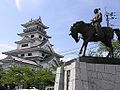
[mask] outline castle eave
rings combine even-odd
[[[1,60],[3,61],[1,62],[14,62],[19,63],[28,64],[36,66],[41,66],[36,63],[32,61],[21,58],[9,55],[5,58]]]
[[[31,42],[32,43],[36,41],[32,39],[22,39],[24,40],[16,41],[14,42],[17,44],[26,43],[27,42]]]
[[[36,46],[34,47],[22,49],[17,49],[6,52],[2,52],[2,54],[11,55],[15,55],[16,57],[17,54],[29,52],[38,51],[44,52],[48,54],[51,54],[51,52],[47,50],[40,48],[38,47],[40,46]]]
[[[35,31],[23,33],[20,33],[16,35],[23,36],[31,34],[38,33],[48,38],[50,38],[52,37],[45,34],[40,31],[37,30]]]
[[[55,56],[59,58],[63,58],[65,56],[55,53],[54,54]]]
[[[32,25],[36,25],[41,26],[45,29],[46,29],[50,28],[48,27],[42,23],[42,22],[41,18],[33,20],[32,19],[26,23],[24,24],[22,24],[20,25],[26,28]]]

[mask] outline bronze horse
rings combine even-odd
[[[84,47],[83,57],[84,56],[85,56],[86,49],[88,44],[88,42],[95,42],[100,41],[108,47],[110,48],[108,49],[110,49],[108,54],[107,57],[111,57],[109,56],[113,57],[113,48],[111,40],[113,39],[114,33],[115,32],[118,37],[119,42],[120,40],[120,30],[118,29],[113,29],[109,27],[101,27],[101,29],[99,33],[100,33],[100,36],[95,35],[96,31],[93,25],[92,25],[88,23],[86,23],[82,21],[77,21],[79,22],[74,23],[72,27],[71,25],[70,31],[71,31],[69,35],[73,36],[71,37],[77,42],[75,43],[79,42],[79,38],[80,40],[78,33],[82,35],[83,43],[83,44],[80,50],[79,54],[81,54]]]

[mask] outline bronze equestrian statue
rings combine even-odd
[[[76,42],[76,43],[78,42],[80,38],[79,39],[79,34],[83,35],[82,36],[83,41],[84,41],[82,46],[80,50],[80,53],[78,54],[81,54],[84,47],[83,57],[84,56],[85,56],[86,49],[88,44],[88,42],[95,42],[100,41],[108,47],[109,47],[110,50],[107,56],[108,58],[109,56],[113,57],[113,47],[111,41],[113,39],[114,31],[118,37],[119,42],[120,40],[120,30],[118,29],[113,29],[109,27],[101,27],[100,33],[99,31],[100,36],[96,35],[96,30],[94,26],[88,23],[86,23],[82,21],[77,21],[79,22],[74,23],[72,27],[71,25],[70,32],[70,34],[72,37]]]

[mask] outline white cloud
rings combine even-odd
[[[9,49],[15,49],[15,47],[5,44],[1,44],[0,42],[0,47],[3,49],[9,50],[7,49],[11,50]]]
[[[3,51],[7,51],[10,50],[15,49],[15,47],[5,44],[0,44],[0,59],[2,59],[6,57],[6,55],[2,54]]]
[[[15,3],[18,10],[21,10],[20,1],[21,0],[15,0]]]
[[[4,59],[7,55],[5,55],[1,53],[0,54],[0,59]]]
[[[40,8],[43,4],[44,6],[44,3],[48,0],[15,0],[15,3],[18,10],[22,10],[24,7],[24,11],[26,9],[32,10],[30,9],[35,9],[40,6]]]

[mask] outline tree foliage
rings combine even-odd
[[[114,58],[120,58],[120,45],[119,41],[113,40],[112,42],[113,50]],[[105,45],[101,44],[100,43],[100,47],[99,47],[97,52],[100,54],[103,54],[104,52],[108,52],[109,48],[108,49]]]
[[[1,78],[0,80],[2,84],[9,84],[7,85],[13,84],[19,86],[19,85],[23,85],[25,87],[23,88],[28,88],[33,86],[38,88],[39,86],[39,84],[41,81],[44,82],[45,85],[52,85],[54,84],[54,80],[55,76],[49,69],[44,69],[42,68],[38,70],[34,70],[29,68],[30,67],[24,66],[20,67],[14,66],[9,69],[10,70],[2,71],[0,73]]]
[[[106,52],[107,54],[109,50],[109,48],[104,45],[105,44],[100,43],[98,49],[95,51],[89,51],[88,54],[90,56],[94,56],[101,57],[105,56]],[[112,42],[113,50],[114,58],[120,58],[120,42],[116,40],[113,40]]]

